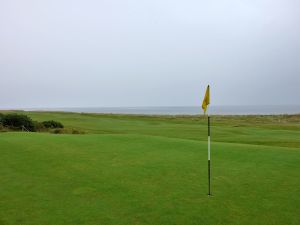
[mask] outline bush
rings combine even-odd
[[[59,128],[57,129],[55,129],[51,132],[55,134],[60,134],[64,133],[63,129]]]
[[[57,128],[50,131],[50,132],[54,134],[85,134],[85,132],[84,131],[72,128]]]
[[[0,132],[4,132],[5,130],[5,129],[1,123],[0,124]]]
[[[3,126],[8,127],[12,129],[22,130],[24,128],[29,131],[36,131],[34,124],[30,117],[26,116],[28,115],[16,114],[5,114],[7,115],[3,115],[1,120]]]
[[[36,131],[42,131],[46,130],[45,125],[44,127],[43,123],[37,121],[33,121],[34,125]]]
[[[59,122],[51,120],[49,121],[43,121],[42,123],[45,128],[64,128],[63,124]]]
[[[1,113],[0,114],[0,124],[1,126],[4,115]]]

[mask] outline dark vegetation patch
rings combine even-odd
[[[84,132],[74,129],[63,129],[64,127],[62,123],[57,121],[51,120],[41,122],[35,121],[34,121],[28,116],[24,114],[12,113],[4,114],[0,113],[0,131],[4,132],[11,131],[19,131],[38,132],[42,132],[61,133],[80,134]]]
[[[52,129],[50,132],[54,134],[85,134],[85,132],[84,131],[73,128],[55,128],[57,129]]]
[[[31,118],[26,115],[22,114],[13,113],[11,114],[2,114],[0,120],[1,123],[3,127],[13,130],[25,130],[33,132],[37,130],[36,129],[35,124]]]
[[[52,120],[48,120],[50,121],[43,121],[42,123],[45,128],[64,128],[63,124],[59,122]]]

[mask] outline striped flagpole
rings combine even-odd
[[[208,194],[210,197],[211,193],[211,170],[210,155],[210,117],[208,114]]]
[[[208,113],[207,112],[208,124],[208,194],[210,197],[211,193],[211,171],[210,154],[210,117]],[[202,108],[204,111],[204,115],[206,114],[207,108],[210,103],[210,86],[208,85],[206,90],[204,98],[202,104]]]

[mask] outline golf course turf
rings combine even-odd
[[[248,225],[262,224],[295,225],[300,224],[300,115],[264,116],[212,116],[211,128],[212,196],[207,195],[207,122],[205,116],[156,116],[89,114],[54,112],[18,112],[26,114],[36,121],[53,120],[62,122],[66,128],[78,129],[86,134],[61,134],[25,132],[0,132],[0,225],[145,225],[225,225],[244,224]]]

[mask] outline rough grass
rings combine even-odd
[[[300,206],[300,141],[299,116],[249,116],[227,117],[217,116],[212,118],[212,185],[213,197],[207,197],[207,164],[206,121],[204,117],[139,116],[62,113],[30,112],[29,115],[35,120],[55,119],[61,122],[69,129],[77,129],[87,132],[84,135],[10,132],[0,133],[0,225],[26,225],[94,224],[115,225],[149,224],[153,225],[198,224],[300,224],[299,210]]]

